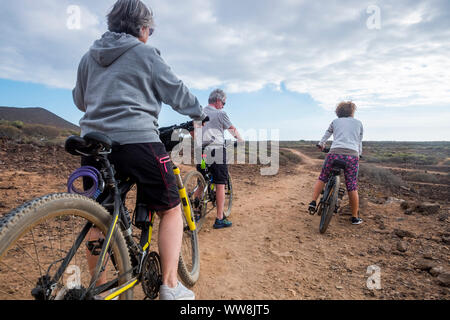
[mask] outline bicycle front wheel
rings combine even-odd
[[[331,186],[328,193],[327,199],[325,199],[322,208],[321,218],[319,228],[320,233],[324,234],[328,227],[335,210],[339,189],[340,181],[340,176],[331,177],[329,182]]]
[[[190,201],[192,210],[195,220],[196,228],[199,232],[205,220],[207,212],[207,185],[205,180],[203,176],[197,171],[190,171],[183,180],[187,195]]]
[[[90,199],[79,195],[64,193],[47,195],[30,201],[6,214],[0,221],[0,299],[8,299],[21,300],[29,299],[46,300],[93,298],[101,297],[101,290],[96,291],[99,295],[95,297],[86,295],[86,290],[89,286],[91,279],[91,273],[95,267],[96,262],[91,259],[96,256],[88,254],[88,248],[85,241],[103,239],[107,233],[111,220],[111,216],[101,205]],[[126,243],[120,229],[115,232],[110,244],[110,248],[105,259],[104,268],[94,290],[107,283],[114,287],[118,287],[131,279],[131,263]],[[120,294],[120,299],[133,299],[132,289]]]
[[[178,273],[180,277],[184,284],[190,287],[194,285],[198,281],[199,277],[200,269],[200,260],[198,242],[198,229],[191,231],[189,228],[186,217],[182,212],[183,224],[183,234],[182,243],[178,267]],[[192,208],[191,202],[189,205]],[[190,202],[189,197],[188,200]]]

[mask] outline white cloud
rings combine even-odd
[[[156,30],[149,43],[160,48],[163,56],[173,69],[191,88],[204,89],[221,86],[231,92],[250,92],[269,86],[277,88],[282,83],[291,91],[309,94],[325,108],[333,108],[340,99],[353,99],[360,107],[444,105],[450,104],[448,85],[450,81],[450,48],[449,5],[446,1],[420,2],[410,0],[396,1],[377,1],[381,14],[381,30],[369,30],[366,26],[368,4],[357,0],[342,2],[281,0],[277,1],[261,0],[231,1],[209,0],[155,0],[143,2],[150,4],[155,14]],[[105,14],[115,1],[57,1],[43,0],[38,2],[21,0],[4,4],[0,16],[2,29],[0,55],[0,77],[17,80],[38,82],[57,87],[72,88],[79,59],[92,43],[106,29]],[[80,5],[82,12],[82,30],[66,29],[67,8],[69,4]]]

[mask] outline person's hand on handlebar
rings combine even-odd
[[[201,126],[199,122],[201,121],[195,121],[193,122],[194,126],[194,128],[200,128],[204,126],[207,121],[208,123],[209,119],[210,121],[209,116],[206,116],[201,122]]]
[[[319,143],[315,146],[318,148],[322,151],[324,150],[325,146],[325,144],[323,143]]]

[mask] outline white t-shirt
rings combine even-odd
[[[202,129],[202,142],[203,146],[208,145],[215,148],[219,147],[223,147],[225,142],[224,135],[224,131],[230,128],[232,124],[226,112],[221,109],[217,109],[209,105],[203,108],[203,112],[209,117],[209,121],[205,123]]]
[[[348,149],[357,152],[361,155],[362,153],[363,125],[360,121],[352,117],[344,117],[335,119],[330,125],[320,142],[321,144],[326,142],[331,135],[333,135],[333,142],[330,149]]]

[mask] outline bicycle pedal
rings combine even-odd
[[[103,246],[104,240],[102,237],[101,239],[88,241],[85,243],[87,248],[91,255],[95,256],[99,256],[101,252]]]

